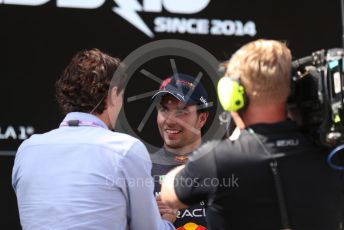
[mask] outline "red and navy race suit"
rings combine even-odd
[[[152,163],[153,163],[152,170],[152,175],[154,179],[155,186],[154,187],[154,193],[156,197],[159,194],[161,189],[161,183],[164,177],[169,171],[178,166],[184,164],[187,160],[189,154],[183,155],[177,155],[173,153],[168,152],[163,148],[151,155]],[[206,202],[202,201],[194,205],[190,206],[186,209],[179,210],[178,212],[177,219],[174,224],[177,230],[206,230],[206,223],[205,216],[206,210],[205,212]]]

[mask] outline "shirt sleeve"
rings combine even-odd
[[[154,184],[153,178],[151,176],[151,172],[152,164],[147,150],[143,144],[138,140],[130,149],[122,160],[121,165],[124,175],[126,181],[125,185],[128,195],[129,205],[128,209],[129,229],[150,229],[154,230],[175,229],[171,222],[163,220],[158,209],[157,203],[153,194]]]
[[[194,152],[185,166],[176,176],[174,182],[175,191],[178,198],[181,202],[187,205],[191,205],[204,200],[208,200],[209,195],[215,193],[218,185],[219,185],[219,180],[217,177],[217,173],[215,161],[215,147],[218,143],[217,141],[213,141],[204,144],[198,149]]]
[[[19,147],[16,153],[14,163],[12,170],[12,186],[15,192],[17,192],[17,187],[19,170],[21,156],[20,153],[22,151],[25,140]]]

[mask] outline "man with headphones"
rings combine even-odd
[[[232,56],[227,65],[226,74],[218,83],[218,93],[220,101],[225,110],[238,112],[245,126],[236,140],[213,141],[206,143],[193,153],[186,165],[176,168],[167,175],[163,183],[161,195],[163,202],[175,208],[185,207],[201,200],[208,200],[207,220],[209,229],[262,229],[266,230],[287,229],[316,229],[323,230],[340,229],[341,222],[342,200],[342,182],[338,174],[329,167],[326,162],[326,152],[298,131],[296,124],[287,118],[286,105],[290,92],[291,62],[292,57],[290,51],[284,43],[278,41],[261,39],[246,44]]]

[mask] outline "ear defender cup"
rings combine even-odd
[[[222,106],[224,110],[231,112],[235,112],[239,110],[244,107],[246,103],[244,86],[240,85],[240,84],[238,80],[234,80],[228,77],[222,77],[219,81],[217,87],[217,92],[220,103]]]

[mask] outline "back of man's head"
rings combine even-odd
[[[291,59],[292,61],[291,53],[285,43],[273,40],[260,39],[249,43],[240,48],[231,58],[227,67],[226,75],[233,78],[239,78],[241,83],[244,87],[250,101],[256,104],[277,103],[285,102],[290,93],[291,71]]]
[[[105,99],[109,89],[110,83],[114,73],[118,67],[120,63],[119,59],[110,56],[97,49],[93,49],[89,50],[82,50],[75,55],[65,69],[63,73],[56,83],[55,85],[56,89],[56,98],[64,114],[71,112],[84,112],[88,113],[93,112],[100,114],[106,109]],[[118,93],[122,91],[124,86],[123,81],[121,81],[121,85],[117,86],[117,91]]]

